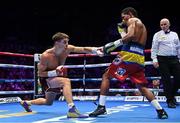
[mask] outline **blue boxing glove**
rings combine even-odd
[[[109,54],[110,52],[114,50],[118,47],[122,45],[123,45],[123,43],[122,39],[119,39],[113,42],[108,43],[103,47],[103,51],[105,54]]]

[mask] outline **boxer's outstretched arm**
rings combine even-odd
[[[70,51],[70,52],[79,53],[87,53],[91,54],[91,53],[101,56],[103,56],[103,52],[100,50],[103,48],[95,47],[80,47],[72,45],[67,46],[69,47]]]

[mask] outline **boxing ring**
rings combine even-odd
[[[68,109],[65,101],[63,96],[59,94],[58,100],[56,100],[52,106],[37,106],[33,105],[32,108],[33,112],[29,113],[25,112],[23,108],[19,104],[20,99],[21,101],[20,95],[31,95],[30,98],[37,98],[43,96],[37,75],[37,65],[40,58],[40,54],[36,54],[32,55],[28,54],[23,54],[4,52],[0,52],[0,57],[14,57],[18,58],[23,57],[28,59],[32,59],[32,63],[28,65],[24,65],[8,63],[0,63],[0,68],[4,70],[9,69],[18,69],[29,70],[33,75],[28,78],[0,78],[0,84],[9,83],[29,83],[34,88],[31,90],[17,90],[13,91],[5,90],[0,90],[0,122],[32,122],[36,123],[57,122],[83,122],[87,123],[96,122],[156,122],[179,122],[180,120],[179,114],[180,114],[179,106],[175,109],[168,109],[165,102],[166,98],[162,95],[155,97],[158,99],[169,115],[169,119],[161,120],[157,118],[156,113],[153,107],[147,101],[143,96],[139,95],[132,95],[133,93],[139,91],[135,88],[126,88],[126,86],[117,86],[119,87],[112,86],[110,89],[110,94],[107,98],[107,110],[108,114],[105,116],[101,116],[96,118],[74,119],[66,119],[66,113]],[[98,95],[100,90],[101,76],[105,68],[110,65],[110,62],[114,59],[117,52],[113,52],[110,56],[108,56],[102,60],[103,58],[97,56],[92,54],[70,54],[68,59],[70,59],[65,66],[72,82],[72,87],[73,97],[75,104],[79,110],[83,113],[89,113],[93,111],[96,107],[95,102],[98,102]],[[149,76],[146,78],[150,81],[156,79],[161,79],[161,76]],[[163,89],[161,88],[150,88],[151,91],[156,92],[163,93]],[[146,61],[145,64],[147,66],[152,66],[152,61]],[[117,83],[117,79],[111,79],[112,83]],[[180,102],[180,97],[176,95],[177,102]],[[78,62],[78,65],[70,63],[73,61]],[[97,58],[100,63],[95,64]],[[146,53],[150,53],[150,50],[145,50]],[[98,71],[95,71],[96,68],[99,68]],[[125,80],[129,82],[129,79]],[[90,76],[93,74],[95,76]],[[74,75],[70,77],[70,75]],[[130,93],[131,95],[127,95]],[[79,60],[72,60],[77,59]],[[77,86],[82,85],[79,87]],[[77,71],[74,70],[77,69]]]

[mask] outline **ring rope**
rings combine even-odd
[[[32,57],[33,59],[34,55],[28,54],[15,53],[7,52],[6,52],[0,52],[0,55],[14,56],[19,57]],[[68,57],[90,57],[97,56],[99,55],[91,54],[69,54]],[[147,49],[143,51],[145,51],[145,53],[150,53],[151,51],[151,49]],[[116,55],[119,53],[117,52],[111,52],[111,55]]]
[[[34,90],[29,90],[31,91],[0,91],[0,94],[4,95],[11,94],[34,94]],[[111,88],[113,89],[109,89],[109,92],[135,92],[140,90],[137,89],[117,89],[113,88],[115,89]],[[86,92],[100,92],[100,89],[85,89]],[[157,89],[149,88],[150,91],[163,92],[163,89]],[[72,92],[84,92],[84,89],[72,89]],[[180,92],[180,89],[178,89],[178,92]]]
[[[0,79],[0,82],[33,82],[36,80],[32,79]],[[84,81],[82,80],[89,81],[97,81],[95,82],[100,81],[102,81],[102,78],[84,78],[86,79],[80,78],[74,78],[69,80],[73,81],[77,81],[75,82],[80,81]],[[161,79],[161,77],[145,77],[149,80],[158,79]],[[114,78],[110,80],[114,81],[118,81],[117,80],[116,78]],[[126,80],[130,80],[128,77]],[[173,78],[173,76],[170,77]]]
[[[34,79],[0,79],[0,82],[34,82]]]
[[[34,68],[34,66],[26,65],[22,65],[8,64],[0,64],[0,67],[13,68]]]
[[[101,67],[105,67],[110,65],[112,63],[103,63],[99,64],[92,64],[78,65],[64,65],[65,68],[84,68],[84,67],[88,68]],[[34,66],[26,65],[21,65],[7,64],[0,64],[0,67],[15,68],[34,68]],[[144,65],[152,65],[152,61],[148,61],[144,63],[146,64]]]
[[[4,95],[13,94],[34,94],[34,90],[29,90],[31,91],[0,91],[0,94]]]
[[[27,54],[14,53],[8,52],[0,52],[0,55],[15,56],[22,57],[33,57],[33,55]]]
[[[140,90],[137,89],[117,89],[113,88],[115,89],[109,89],[109,92],[135,92]],[[85,89],[85,91],[88,92],[100,92],[100,89]],[[149,88],[150,91],[154,91],[163,92],[163,89],[157,89]],[[72,89],[73,92],[82,92],[84,89]]]
[[[102,81],[102,78],[85,78],[86,81]],[[149,80],[158,79],[161,79],[161,77],[159,76],[157,77],[145,77]],[[72,81],[83,81],[83,78],[76,78],[74,79],[69,79]],[[110,79],[113,81],[117,81],[117,79],[115,78]],[[130,80],[130,78],[125,79],[128,80]],[[170,77],[173,78],[173,76]]]

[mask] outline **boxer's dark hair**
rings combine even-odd
[[[138,17],[137,11],[132,7],[126,7],[128,8],[124,8],[121,12],[121,13],[126,14],[130,15],[128,14],[131,13],[133,14],[131,15],[135,15],[133,16]]]

